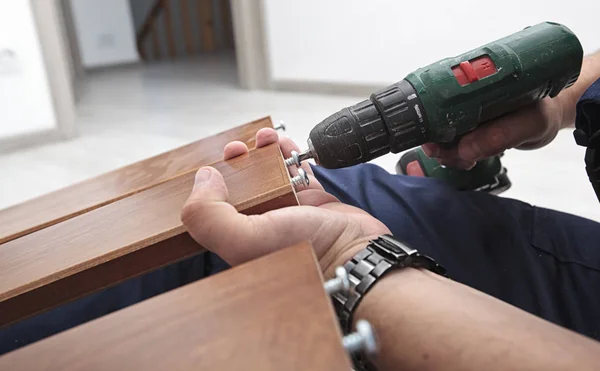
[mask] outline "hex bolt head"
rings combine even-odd
[[[356,332],[355,332],[343,337],[342,342],[344,347],[349,354],[353,354],[359,352],[363,352],[368,355],[374,355],[377,351],[377,340],[373,329],[369,322],[365,320],[358,320],[356,326]]]
[[[295,186],[297,186],[302,185],[307,187],[309,184],[309,178],[307,173],[304,169],[300,168],[298,170],[298,176],[291,178],[291,183]]]
[[[336,278],[329,280],[324,284],[324,288],[326,292],[330,295],[339,292],[348,292],[350,289],[350,282],[347,271],[341,266],[336,268],[335,272],[336,274]]]
[[[286,131],[286,126],[284,122],[285,121],[280,120],[278,124],[274,126],[274,129],[277,130]]]

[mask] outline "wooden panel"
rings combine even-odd
[[[200,21],[201,39],[202,43],[201,44],[203,52],[211,52],[215,50],[215,36],[213,16],[213,4],[212,0],[198,0],[198,13]]]
[[[303,370],[320,371],[350,370],[350,364],[342,346],[338,327],[329,298],[325,294],[318,264],[308,244],[302,244],[275,253],[206,279],[169,292],[0,357],[0,369],[29,371],[38,370],[182,370]]]
[[[0,326],[19,320],[67,301],[203,251],[187,234],[180,220],[181,208],[192,190],[195,169],[147,190],[41,230],[6,243],[0,246]],[[229,188],[229,202],[242,212],[250,214],[290,205],[297,205],[297,200],[278,146],[273,144],[228,161],[213,164],[223,175]]]
[[[54,224],[144,190],[185,172],[218,161],[222,158],[223,147],[232,140],[240,140],[254,147],[255,133],[263,127],[273,127],[270,118],[264,118],[232,129],[142,161],[130,165],[12,207],[0,211],[0,244]]]
[[[189,8],[189,0],[180,0],[180,12],[182,20],[182,25],[184,33],[185,44],[186,54],[190,55],[194,54],[194,48],[191,27]]]

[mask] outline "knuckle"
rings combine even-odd
[[[184,226],[188,227],[188,226],[192,225],[198,214],[202,206],[198,202],[192,201],[186,201],[181,211],[180,219]]]
[[[487,137],[488,147],[490,151],[495,151],[499,150],[506,149],[508,141],[508,131],[505,125],[499,125],[499,126],[491,128],[490,129]]]

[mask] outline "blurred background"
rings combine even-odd
[[[0,0],[0,209],[270,114],[274,121],[285,120],[289,135],[303,148],[310,129],[322,119],[344,106],[360,101],[379,88],[399,80],[412,71],[444,57],[456,55],[547,19],[565,24],[578,35],[587,53],[600,49],[600,27],[597,22],[600,6],[598,0],[507,0],[495,3],[470,0],[423,0],[416,2],[387,0]],[[527,152],[510,150],[503,159],[514,187],[503,196],[600,220],[600,208],[585,174],[582,148],[576,146],[570,130],[562,132],[552,144],[542,150]],[[389,155],[375,161],[392,173],[399,155]]]

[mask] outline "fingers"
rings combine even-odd
[[[191,236],[204,247],[218,254],[229,263],[235,265],[287,246],[316,238],[315,233],[323,227],[332,232],[318,238],[332,238],[331,244],[345,228],[344,217],[337,218],[330,212],[313,207],[295,207],[279,209],[260,215],[247,216],[241,214],[231,205],[227,203],[228,191],[222,176],[218,171],[210,167],[204,167],[197,172],[195,184],[191,194],[183,207],[181,219]],[[325,242],[322,246],[329,246]]]
[[[228,160],[235,157],[245,154],[249,152],[249,150],[246,144],[242,142],[238,141],[234,141],[229,143],[224,147],[223,156],[223,160]]]
[[[537,141],[548,133],[548,121],[543,116],[543,112],[538,105],[533,106],[493,121],[477,129],[463,137],[460,142],[458,148],[458,153],[460,158],[470,161],[476,161],[499,154],[510,148],[518,147],[528,142],[533,142]]]
[[[426,144],[422,146],[424,152],[427,156],[438,159],[441,164],[469,170],[477,161],[497,155],[511,148],[520,148],[524,149],[537,148],[550,142],[556,135],[559,129],[558,120],[561,114],[556,111],[556,103],[549,100],[544,100],[539,103],[504,116],[479,127],[462,137],[457,146],[448,149],[438,144]]]
[[[473,168],[477,162],[463,159],[459,156],[458,150],[457,146],[447,148],[438,144],[430,143],[422,145],[423,152],[429,157],[437,159],[441,164],[454,168],[467,170]]]
[[[259,148],[264,147],[273,143],[276,143],[279,139],[278,133],[273,129],[271,128],[264,128],[259,130],[256,134],[256,148]]]
[[[256,133],[256,148],[260,148],[277,142],[279,138],[277,132],[273,129],[267,128],[263,128]],[[249,149],[245,143],[238,141],[234,141],[227,144],[224,149],[224,160],[228,160],[235,157],[248,153]]]

